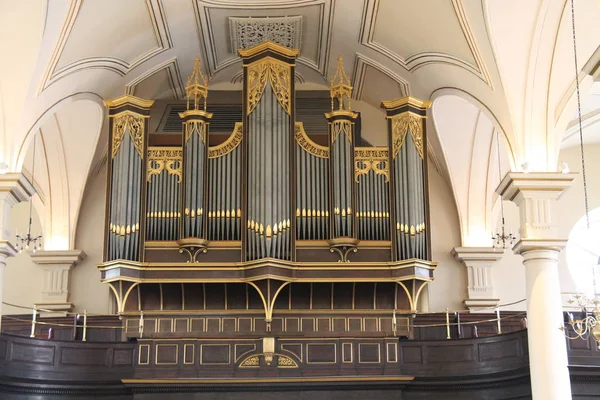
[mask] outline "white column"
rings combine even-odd
[[[40,265],[44,273],[44,288],[41,295],[42,302],[35,304],[39,309],[50,310],[54,312],[41,312],[39,316],[65,316],[67,312],[72,311],[73,303],[69,302],[70,279],[71,270],[87,255],[81,250],[58,250],[54,251],[39,251],[35,253],[31,253],[31,258],[36,264]]]
[[[508,173],[496,191],[505,199],[513,201],[519,206],[521,229],[520,227],[521,240],[514,246],[514,251],[523,256],[526,275],[529,357],[533,400],[562,400],[571,399],[571,391],[565,335],[562,330],[563,320],[558,269],[558,256],[567,241],[559,238],[555,221],[556,203],[564,191],[572,185],[575,174],[547,173]]]
[[[27,201],[34,194],[34,189],[30,182],[21,174],[14,174],[0,174],[0,324],[1,326],[2,295],[4,280],[4,270],[8,258],[16,255],[15,247],[9,242],[13,239],[10,227],[10,218],[13,206],[20,202]]]
[[[464,301],[465,306],[472,312],[494,312],[493,308],[499,304],[499,299],[495,297],[491,270],[494,263],[501,259],[504,251],[490,247],[457,247],[452,250],[451,254],[467,268],[467,297]]]

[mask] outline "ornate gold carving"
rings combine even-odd
[[[206,138],[207,134],[206,123],[200,120],[189,120],[184,123],[185,138],[185,142],[187,142],[194,132],[195,132],[201,137],[202,143],[206,144]]]
[[[208,91],[208,81],[202,72],[200,66],[200,57],[195,58],[193,73],[189,77],[186,86],[187,110],[190,110],[190,99],[193,99],[194,103],[192,109],[199,110],[199,104],[200,100],[203,100],[203,108],[206,112]]]
[[[111,100],[104,100],[104,104],[110,108],[115,108],[120,107],[127,104],[130,104],[143,109],[148,109],[152,107],[154,100],[146,100],[130,95],[124,95],[124,96]]]
[[[241,122],[236,122],[233,132],[227,140],[221,144],[215,146],[209,147],[208,158],[216,158],[221,157],[235,150],[242,140],[243,130],[243,126]]]
[[[152,176],[160,174],[165,168],[170,175],[176,175],[178,178],[178,182],[181,182],[182,176],[182,150],[179,148],[152,147],[148,149],[148,160],[147,179],[150,183]]]
[[[144,117],[138,114],[127,111],[122,113],[121,113],[113,118],[113,132],[112,149],[111,153],[113,158],[115,157],[121,145],[126,132],[128,131],[131,137],[134,146],[140,158],[143,158],[144,136]]]
[[[295,122],[295,138],[300,147],[310,154],[317,157],[322,158],[329,158],[329,148],[324,146],[319,145],[315,143],[310,139],[306,133],[302,122]]]
[[[294,58],[298,56],[301,50],[297,49],[291,49],[279,44],[272,41],[266,41],[262,43],[251,48],[238,50],[239,56],[245,58],[249,58],[269,50],[280,54],[287,57]]]
[[[392,110],[404,106],[409,105],[418,108],[426,109],[430,107],[432,103],[431,101],[423,101],[413,97],[407,96],[409,97],[405,97],[391,101],[381,101],[381,107],[388,110]]]
[[[352,135],[351,122],[347,120],[337,120],[331,123],[332,135],[332,144],[334,143],[341,132],[345,134],[351,144],[352,142]]]
[[[371,169],[378,175],[384,175],[386,178],[385,182],[389,182],[388,148],[380,147],[359,147],[355,149],[355,181],[358,182],[361,175],[366,175]]]
[[[253,356],[246,358],[240,365],[240,367],[259,367],[260,365],[260,361],[259,356]]]
[[[350,80],[343,67],[343,59],[340,55],[337,60],[337,68],[331,81],[330,86],[331,110],[334,111],[334,99],[338,99],[338,110],[351,110],[351,105],[350,101],[352,94],[352,87],[350,84]],[[347,99],[347,107],[344,103],[344,99]]]
[[[294,360],[289,357],[281,355],[278,355],[278,360],[277,367],[280,368],[298,368],[298,365]]]
[[[411,135],[415,144],[415,146],[422,160],[423,158],[423,137],[422,122],[420,118],[410,113],[405,113],[391,118],[392,130],[392,142],[393,158],[395,159],[403,145],[408,131],[410,130]]]
[[[247,86],[247,115],[251,114],[258,104],[264,92],[268,80],[269,80],[275,96],[286,113],[291,114],[291,88],[290,65],[269,57],[248,65],[247,76],[248,81]]]

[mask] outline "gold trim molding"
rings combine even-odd
[[[226,155],[234,150],[238,147],[242,140],[243,136],[243,126],[242,122],[236,122],[234,129],[232,133],[226,141],[220,144],[215,146],[209,147],[208,157],[209,159],[218,158]]]
[[[176,175],[178,178],[178,183],[180,183],[182,178],[182,149],[177,147],[148,147],[148,155],[147,180],[149,183],[154,175],[159,175],[165,168],[170,175]],[[152,166],[153,162],[157,164],[157,168]],[[179,162],[178,166],[174,165]]]
[[[250,48],[246,49],[242,49],[238,50],[238,55],[241,57],[246,58],[254,56],[270,50],[281,55],[294,58],[298,57],[300,53],[300,49],[291,49],[281,45],[272,41],[267,41]]]
[[[409,105],[417,108],[426,109],[431,107],[432,103],[431,101],[425,101],[409,96],[390,101],[381,101],[381,107],[387,110],[392,110],[398,108],[402,106]]]
[[[317,157],[322,158],[329,158],[329,148],[325,146],[320,145],[311,140],[306,133],[302,122],[295,122],[295,137],[296,141],[301,148],[310,154]]]
[[[110,100],[104,100],[104,104],[109,108],[115,108],[129,104],[145,109],[150,109],[154,103],[154,100],[148,100],[142,99],[132,95],[125,95],[118,98]]]
[[[399,115],[391,118],[393,159],[395,159],[404,144],[408,131],[410,131],[412,137],[416,148],[422,160],[424,158],[423,143],[423,138],[422,119],[411,113],[403,113]]]

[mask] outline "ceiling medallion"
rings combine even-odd
[[[232,49],[232,53],[237,54],[237,50],[250,48],[266,41],[272,41],[288,48],[295,49],[300,49],[301,45],[302,29],[302,16],[287,16],[285,17],[263,17],[259,18],[243,17],[229,17],[230,36]]]

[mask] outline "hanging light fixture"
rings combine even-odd
[[[597,292],[596,279],[597,268],[600,263],[600,259],[598,259],[598,263],[592,266],[593,282],[593,295],[587,295],[578,293],[570,297],[568,303],[576,306],[581,309],[581,318],[575,319],[572,313],[568,313],[571,331],[566,333],[567,339],[586,339],[591,335],[595,340],[600,350],[600,297]],[[574,0],[571,0],[572,28],[576,91],[578,123],[583,186],[586,228],[590,230],[590,225],[587,184],[583,141],[582,122],[580,92],[578,73],[579,72],[577,58]],[[575,336],[571,336],[571,332],[575,334]]]
[[[512,231],[508,234],[506,234],[503,201],[504,200],[500,199],[501,215],[501,232],[498,232],[492,235],[492,239],[494,242],[493,247],[505,249],[508,245],[512,246],[516,240],[516,235],[513,234]],[[500,158],[499,136],[499,132],[496,130],[496,137],[498,169],[499,180],[502,181]]]
[[[16,236],[16,248],[20,254],[25,250],[33,249],[32,250],[33,253],[41,249],[42,243],[42,235],[32,236],[32,206],[34,200],[30,199],[29,216],[29,220],[27,233],[22,236],[17,233]],[[32,170],[32,182],[36,181],[35,180],[35,167],[36,145],[36,135],[34,135],[33,153]]]

